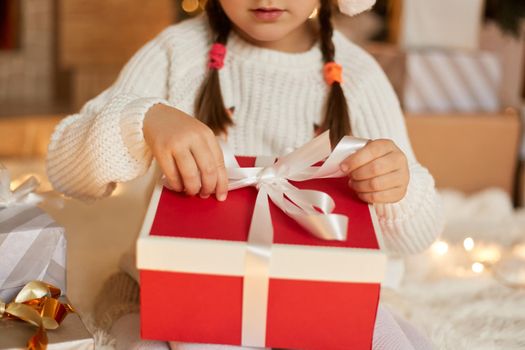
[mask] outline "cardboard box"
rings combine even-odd
[[[140,270],[142,338],[149,339],[240,345],[243,331],[243,284],[248,234],[257,192],[253,187],[242,188],[230,192],[225,202],[177,194],[158,184],[154,192],[137,246],[137,263]],[[265,347],[316,349],[370,349],[381,283],[385,274],[386,258],[380,249],[382,242],[373,208],[361,201],[348,189],[346,178],[308,180],[292,184],[298,187],[326,192],[333,198],[336,204],[335,212],[349,216],[347,241],[326,241],[313,237],[271,202],[270,209],[274,233],[269,270],[268,305],[265,317]],[[254,158],[240,159],[242,166],[253,166]]]
[[[434,177],[438,188],[450,188],[469,193],[475,192],[490,187],[500,188],[513,197],[515,188],[516,172],[519,156],[519,150],[521,139],[521,122],[519,116],[513,112],[506,114],[409,114],[406,119],[409,135],[418,161],[424,166],[428,168]]]

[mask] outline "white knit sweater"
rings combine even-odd
[[[115,183],[128,181],[144,174],[151,164],[152,155],[145,142],[142,131],[143,118],[150,107],[158,102],[169,104],[189,114],[194,115],[194,101],[205,76],[211,37],[205,17],[198,17],[170,27],[136,53],[111,87],[86,104],[79,113],[69,116],[58,125],[51,139],[48,152],[48,175],[56,189],[68,195],[82,199],[102,197],[111,194]],[[323,65],[320,49],[316,46],[306,52],[293,54],[255,47],[232,32],[228,41],[225,65],[220,72],[221,87],[226,107],[235,107],[233,118],[236,125],[228,133],[228,142],[238,155],[280,155],[309,141],[314,136],[314,124],[320,124],[328,90],[321,73]],[[405,153],[409,161],[410,181],[406,197],[396,204],[376,204],[375,207],[388,251],[393,255],[412,253],[426,248],[440,232],[442,227],[441,205],[435,191],[433,177],[416,160],[408,138],[399,102],[383,71],[371,56],[335,31],[336,61],[343,65],[343,87],[351,114],[351,125],[354,136],[372,139],[391,138]]]

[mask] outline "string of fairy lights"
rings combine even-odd
[[[509,247],[504,246],[493,242],[477,241],[472,237],[467,237],[459,244],[452,244],[444,240],[437,240],[431,247],[430,251],[438,265],[449,274],[456,277],[467,277],[470,275],[491,275],[499,281],[509,286],[521,288],[525,287],[525,242],[519,243]],[[450,265],[450,268],[443,267],[447,264]]]

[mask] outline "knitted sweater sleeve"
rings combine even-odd
[[[375,204],[374,206],[383,235],[384,242],[389,255],[398,256],[422,251],[430,245],[442,231],[444,222],[441,202],[435,189],[434,179],[427,169],[417,162],[409,140],[400,103],[387,77],[376,61],[370,57],[366,82],[358,95],[356,106],[352,111],[354,133],[359,136],[374,139],[391,139],[405,154],[408,160],[410,179],[406,195],[400,202],[389,204]]]
[[[143,119],[149,108],[158,103],[167,103],[167,81],[169,66],[168,52],[162,44],[161,35],[141,48],[125,66],[115,83],[108,89],[86,104],[78,114],[71,115],[60,122],[52,135],[48,149],[47,164],[47,171],[50,181],[57,190],[67,195],[83,199],[92,199],[110,195],[118,182],[129,181],[145,173],[151,164],[152,156],[144,140],[142,129]]]

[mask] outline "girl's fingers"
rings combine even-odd
[[[373,204],[378,203],[394,203],[400,201],[404,196],[406,192],[406,189],[401,187],[398,187],[390,189],[384,191],[374,192],[357,193],[358,197],[365,202]]]
[[[389,153],[393,150],[392,145],[392,141],[388,140],[374,140],[368,142],[365,146],[348,157],[342,162],[340,166],[342,171],[348,174],[368,163]]]
[[[164,152],[156,156],[156,158],[163,173],[170,187],[175,191],[180,192],[184,189],[180,175],[175,165],[175,161],[170,153]]]
[[[215,190],[217,182],[217,166],[213,157],[210,149],[207,143],[203,138],[193,144],[191,148],[191,152],[194,158],[199,170],[200,174],[200,179],[201,185],[200,194],[202,198],[208,198]]]
[[[401,170],[397,170],[389,173],[368,179],[358,181],[354,180],[350,180],[349,184],[352,189],[358,193],[377,192],[383,191],[398,187],[402,187],[406,185],[406,180],[404,175]]]
[[[390,173],[397,170],[402,169],[405,163],[403,163],[402,153],[396,153],[392,152],[373,160],[369,163],[365,164],[349,173],[350,178],[355,181],[360,181],[364,180],[369,179]]]
[[[209,148],[210,148],[217,167],[217,182],[215,190],[216,198],[221,201],[225,200],[227,196],[228,186],[228,179],[227,172],[225,166],[223,153],[221,148],[215,136],[207,139]]]
[[[200,192],[201,186],[201,179],[198,167],[192,154],[188,148],[175,154],[174,154],[176,165],[181,176],[185,192],[189,195],[195,195]]]

